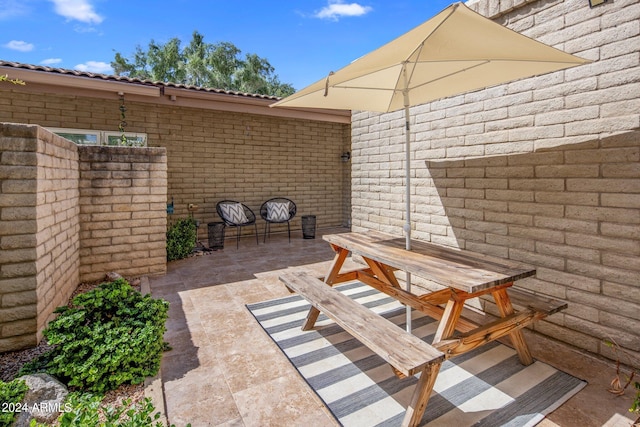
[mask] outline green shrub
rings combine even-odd
[[[15,417],[16,409],[20,409],[19,405],[22,401],[28,389],[25,381],[16,379],[7,383],[0,380],[0,427],[7,427],[12,425]]]
[[[43,333],[53,349],[39,358],[23,367],[21,374],[34,372],[41,369],[67,383],[68,387],[76,387],[82,390],[100,393],[115,389],[122,384],[137,384],[158,372],[161,358],[165,345],[163,338],[169,303],[160,299],[154,299],[149,295],[142,295],[131,287],[125,279],[119,279],[111,283],[104,283],[96,289],[74,297],[71,307],[63,306],[55,310],[60,315],[49,324]]]
[[[179,220],[169,228],[166,234],[167,250],[167,260],[170,261],[184,258],[191,254],[195,246],[196,236],[196,231],[195,222],[191,217]]]

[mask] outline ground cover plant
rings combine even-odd
[[[148,295],[143,295],[121,277],[112,282],[92,285],[88,291],[80,293],[73,297],[68,305],[56,308],[57,318],[48,324],[43,332],[46,352],[40,352],[24,364],[16,376],[45,371],[67,385],[71,391],[65,400],[64,411],[54,425],[66,427],[79,426],[126,427],[161,427],[160,416],[149,398],[144,398],[140,384],[149,376],[154,376],[158,372],[163,351],[169,348],[163,339],[169,304],[161,299],[155,299]],[[27,388],[23,380],[14,380],[7,383],[0,381],[0,402],[13,402],[14,410],[23,398]],[[7,411],[3,411],[0,420],[0,427],[12,425],[15,414],[7,404]],[[133,390],[134,401],[128,398],[115,401],[108,396],[127,396]],[[47,424],[39,424],[34,420],[31,427],[41,427]]]
[[[0,381],[0,427],[7,427],[12,425],[15,420],[15,413],[19,410],[19,406],[28,389],[25,381],[16,379],[7,383]]]
[[[86,427],[90,426],[101,427],[163,427],[159,412],[154,413],[155,408],[149,398],[145,398],[140,402],[132,404],[130,400],[123,401],[121,405],[117,407],[110,405],[102,406],[102,395],[74,392],[69,394],[66,400],[66,405],[71,409],[64,412],[57,420],[57,427]],[[45,424],[32,422],[30,427],[49,427]]]
[[[43,371],[55,376],[70,387],[100,393],[115,389],[122,384],[137,384],[158,372],[162,353],[165,348],[164,335],[168,309],[166,301],[142,294],[133,289],[124,278],[110,283],[104,283],[94,290],[78,295],[72,301],[72,305],[56,308],[57,318],[51,321],[43,333],[52,349],[22,369],[22,374]]]

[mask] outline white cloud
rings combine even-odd
[[[30,43],[28,43],[24,41],[12,40],[4,45],[4,47],[14,50],[22,52],[28,52],[33,50],[34,49],[34,45]]]
[[[24,15],[28,13],[29,9],[23,0],[0,0],[0,20],[9,19],[18,16]]]
[[[87,61],[86,63],[75,65],[74,69],[79,71],[96,73],[109,74],[113,73],[113,69],[111,67],[109,63],[102,62],[98,61]]]
[[[95,12],[94,7],[89,0],[50,0],[54,5],[55,12],[64,17],[70,20],[77,20],[85,23],[94,24],[98,24],[103,21],[103,17],[99,15]]]
[[[48,66],[58,64],[62,62],[62,59],[60,58],[49,58],[42,61],[41,62],[42,65],[46,65]]]
[[[323,8],[314,15],[316,18],[337,20],[342,17],[349,16],[359,16],[364,15],[372,10],[372,7],[368,6],[364,6],[357,3],[345,3],[341,0],[330,0],[327,6]]]

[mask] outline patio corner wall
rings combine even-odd
[[[167,165],[166,150],[162,148],[142,148],[87,146],[79,146],[80,168],[80,195],[79,199],[80,217],[80,277],[83,282],[103,279],[105,272],[115,271],[126,277],[145,275],[162,274],[166,272],[166,235]]]
[[[163,149],[132,149],[117,147],[80,147],[37,126],[0,123],[0,353],[36,345],[42,337],[41,331],[51,318],[56,307],[65,304],[80,282],[103,278],[108,271],[116,271],[127,276],[164,273],[166,268],[165,257],[166,205],[166,158]]]
[[[0,124],[0,180],[1,184],[0,201],[0,249],[2,254],[0,264],[0,352],[35,345],[41,338],[40,332],[55,308],[67,300],[79,282],[79,244],[78,187],[79,169],[77,147],[71,142],[47,132],[36,126],[5,124]]]
[[[632,354],[640,352],[640,78],[640,58],[638,54],[640,3],[634,0],[617,0],[590,9],[587,1],[555,1],[537,0],[517,3],[479,0],[468,5],[503,25],[565,51],[595,61],[591,64],[440,100],[411,109],[413,158],[412,201],[413,236],[419,239],[526,262],[538,269],[536,277],[517,282],[537,293],[567,300],[569,308],[535,325],[537,331],[581,349],[613,359],[617,358],[603,340],[611,337]],[[388,114],[354,112],[352,123],[353,166],[352,173],[353,230],[372,229],[401,234],[404,221],[404,127],[402,111]]]

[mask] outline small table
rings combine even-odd
[[[394,298],[400,302],[439,320],[438,327],[432,345],[450,357],[461,354],[504,336],[509,335],[522,363],[527,365],[534,362],[520,329],[549,314],[531,309],[516,313],[507,290],[515,281],[535,274],[535,269],[514,261],[442,246],[420,241],[412,241],[412,250],[405,250],[405,239],[379,232],[369,231],[360,233],[354,232],[322,236],[332,247],[336,254],[324,282],[331,285],[354,280],[358,280]],[[494,322],[480,326],[460,316],[466,301],[472,298],[488,294],[493,297],[502,317]],[[403,290],[393,272],[401,270],[429,280],[444,288],[421,295]],[[367,265],[355,271],[340,272],[349,253],[361,256]],[[305,330],[312,329],[319,314],[318,310],[312,307],[303,326]]]

